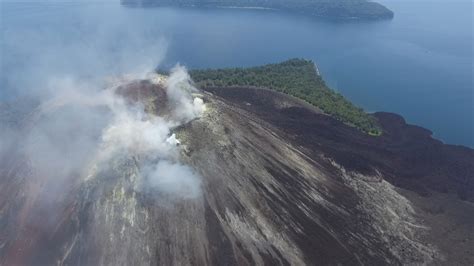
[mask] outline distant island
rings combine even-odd
[[[318,108],[323,112],[347,124],[355,127],[366,133],[376,136],[381,135],[382,131],[379,126],[375,117],[367,113],[362,109],[356,106],[346,99],[340,94],[329,88],[319,74],[315,64],[312,61],[303,59],[291,59],[281,63],[247,68],[208,69],[202,70],[191,70],[190,74],[193,80],[201,87],[228,87],[245,86],[264,87],[296,97]]]
[[[171,6],[186,7],[224,8],[240,8],[269,9],[293,12],[317,17],[321,17],[335,19],[393,19],[394,13],[384,6],[378,3],[365,0],[335,0],[331,1],[325,0],[237,0],[148,0],[121,0],[121,3],[126,6],[141,7]]]

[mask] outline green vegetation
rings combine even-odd
[[[349,125],[354,126],[371,135],[376,136],[381,135],[381,130],[377,123],[376,119],[351,103],[340,94],[330,89],[325,83],[321,76],[317,74],[317,70],[315,64],[311,61],[300,59],[292,59],[281,63],[249,68],[239,68],[195,70],[190,71],[191,76],[198,86],[205,87],[248,86],[264,87],[288,94],[301,99],[319,108],[326,113]]]

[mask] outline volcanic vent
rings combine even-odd
[[[73,97],[66,102],[64,97],[39,107],[39,112],[24,121],[22,128],[35,129],[58,112],[68,112],[67,104],[86,106],[88,111],[100,112],[100,121],[106,121],[91,137],[95,146],[80,156],[84,160],[59,176],[44,168],[20,138],[7,154],[2,154],[0,198],[1,220],[0,255],[2,265],[30,264],[115,265],[302,265],[306,264],[345,265],[417,264],[441,262],[454,253],[433,240],[430,221],[420,206],[429,206],[411,190],[397,188],[406,181],[396,182],[402,174],[394,165],[380,163],[377,158],[387,157],[402,158],[403,145],[399,144],[397,151],[392,150],[395,140],[371,138],[292,97],[264,89],[252,88],[206,88],[201,91],[195,89],[184,69],[176,68],[170,77],[156,76],[122,83],[91,97]],[[457,224],[461,231],[470,233],[469,217]],[[461,250],[456,255],[467,262],[472,258]],[[407,134],[405,140],[421,137]],[[464,208],[466,212],[473,214],[472,206]],[[427,141],[428,146],[438,145]],[[379,114],[383,123],[385,115]]]

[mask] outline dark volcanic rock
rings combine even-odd
[[[21,160],[21,156],[11,152],[1,163],[0,198],[0,265],[30,264],[115,265],[305,265],[350,265],[453,264],[472,265],[474,256],[469,248],[474,245],[473,169],[474,153],[471,149],[443,144],[431,138],[429,130],[409,125],[399,116],[386,113],[375,113],[385,131],[382,137],[370,137],[323,114],[316,109],[286,95],[255,88],[206,88],[204,94],[207,110],[202,117],[176,129],[177,138],[182,142],[180,161],[189,164],[202,178],[202,194],[196,199],[172,199],[141,190],[140,158],[132,156],[116,159],[110,168],[99,171],[89,171],[87,176],[69,177],[65,182],[65,190],[51,198],[47,197],[49,185],[55,181],[28,171],[28,163]],[[161,102],[162,89],[145,82],[123,89],[121,93],[136,101],[145,101],[149,112],[159,113],[165,102]],[[49,198],[46,216],[41,212],[45,209],[44,198]]]
[[[126,85],[119,86],[116,91],[116,93],[122,96],[131,104],[135,104],[139,103],[143,104],[146,112],[156,115],[161,116],[166,116],[169,112],[169,107],[167,101],[167,95],[166,91],[162,86],[152,83],[147,80],[137,80],[139,81],[134,81]]]
[[[464,200],[474,201],[474,150],[461,146],[447,145],[431,137],[431,131],[414,125],[408,125],[401,116],[390,113],[375,113],[384,131],[383,136],[374,138],[345,125],[325,115],[310,110],[299,103],[292,106],[282,108],[273,102],[283,101],[287,96],[280,94],[272,94],[283,99],[279,100],[269,96],[273,92],[259,89],[231,88],[208,88],[207,90],[257,115],[264,120],[274,125],[287,134],[290,139],[313,155],[320,153],[330,157],[350,171],[356,171],[366,174],[374,174],[376,169],[383,172],[387,180],[398,186],[410,189],[422,194],[427,194],[431,190],[456,193]]]

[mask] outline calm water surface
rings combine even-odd
[[[248,66],[280,61],[295,57],[302,57],[314,60],[328,83],[352,101],[370,111],[388,111],[402,114],[409,122],[431,129],[436,137],[448,143],[474,147],[473,60],[473,2],[439,1],[387,1],[383,3],[396,12],[395,19],[381,22],[335,22],[276,12],[244,10],[206,10],[166,8],[140,9],[125,8],[114,2],[87,3],[47,2],[1,2],[1,53],[2,63],[0,97],[4,98],[27,91],[26,87],[35,87],[32,80],[40,80],[48,75],[75,71],[84,77],[100,73],[108,74],[106,70],[134,71],[124,66],[135,67],[147,61],[167,66],[180,62],[190,67],[221,67]]]

